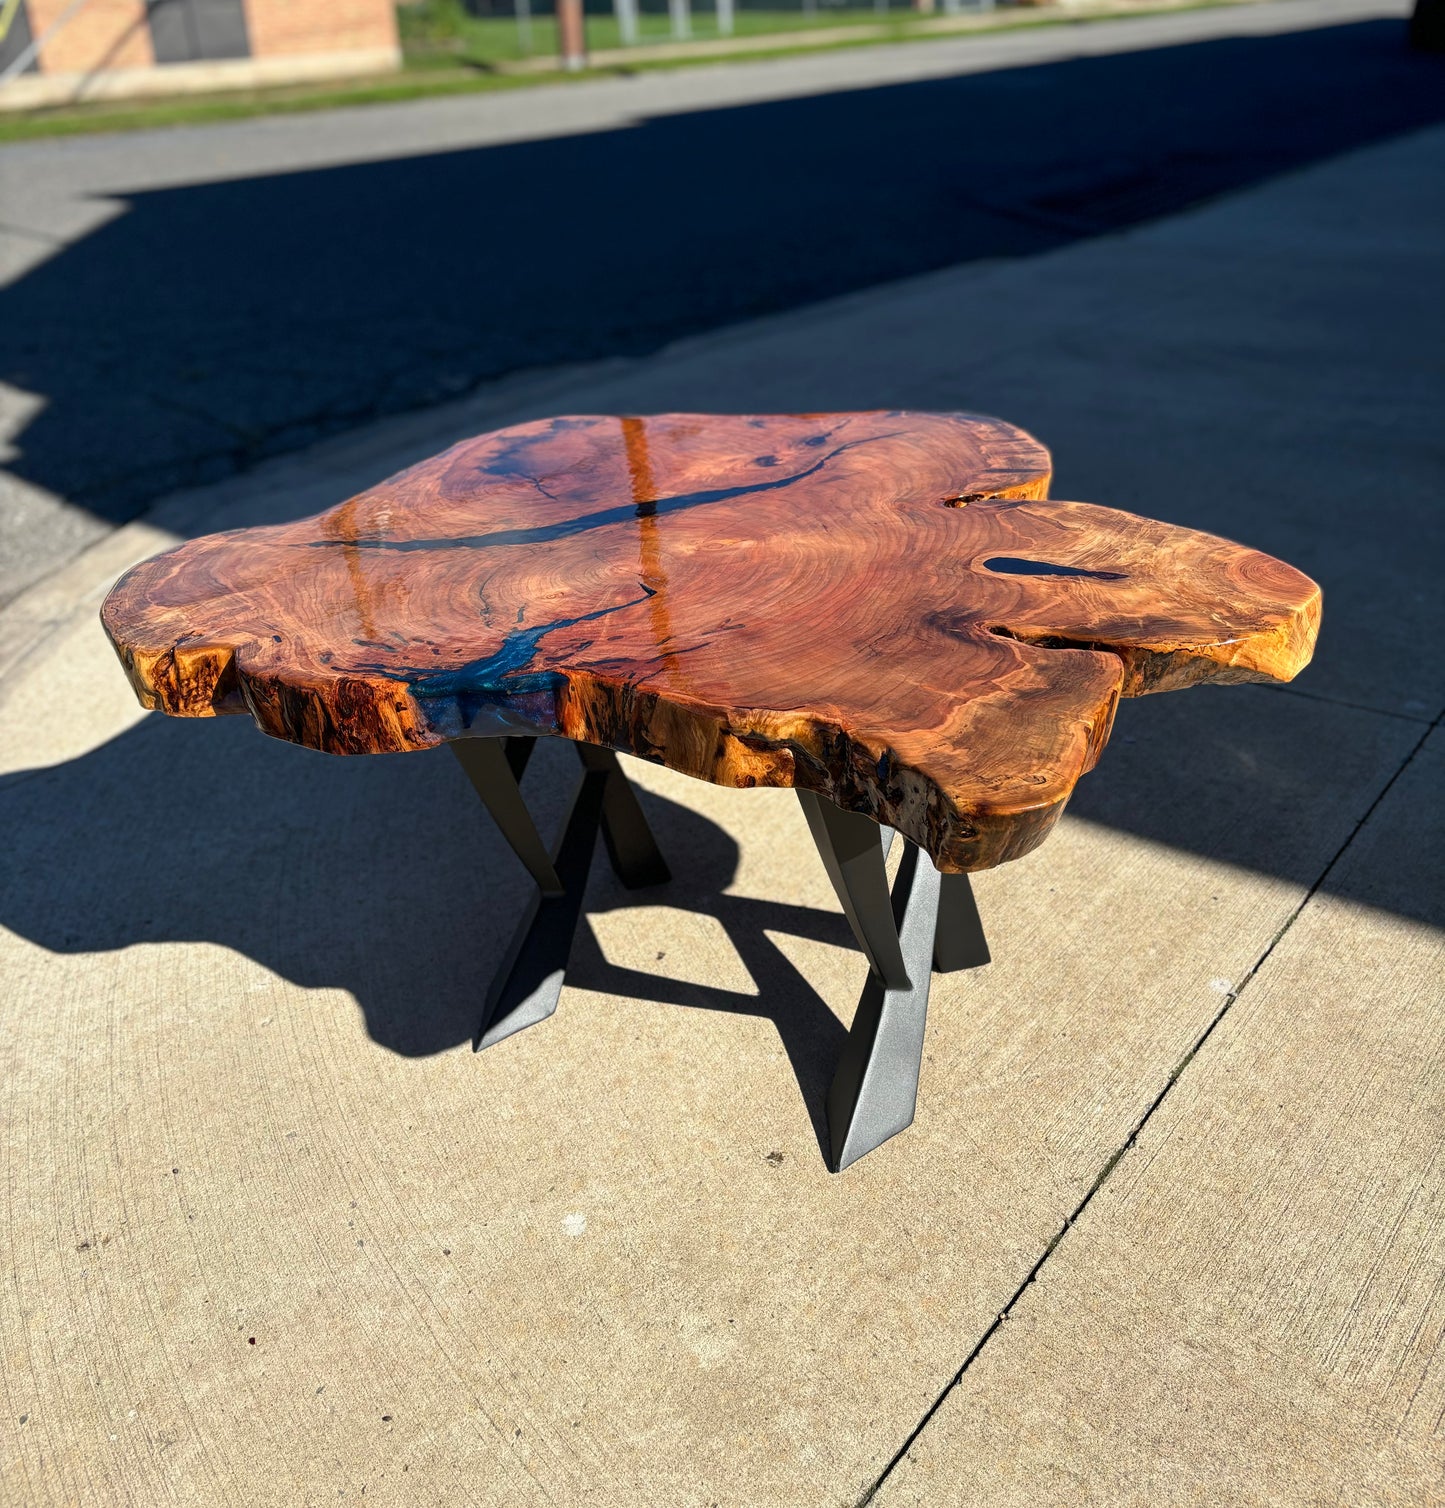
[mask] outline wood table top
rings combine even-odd
[[[185,717],[247,711],[267,734],[337,754],[416,750],[468,735],[554,734],[631,753],[722,786],[797,785],[900,829],[947,871],[985,868],[1036,847],[1106,743],[1119,698],[1210,681],[1290,680],[1311,658],[1321,595],[1311,579],[1273,558],[1209,535],[1086,503],[1047,500],[1051,458],[1033,437],[997,419],[961,414],[874,412],[791,416],[565,417],[525,424],[468,440],[309,520],[197,538],[130,570],[106,599],[102,620],[144,705]]]

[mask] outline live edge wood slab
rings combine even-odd
[[[569,417],[525,424],[467,441],[312,519],[197,538],[131,570],[106,600],[102,618],[143,704],[183,717],[248,712],[267,734],[339,755],[420,749],[467,735],[552,734],[628,752],[722,786],[792,785],[901,830],[946,873],[981,869],[1024,854],[1040,842],[1107,741],[1119,698],[1211,681],[1290,680],[1310,659],[1320,617],[1320,588],[1289,565],[1220,538],[1086,503],[1047,500],[1051,457],[1033,437],[996,419],[963,414],[869,413],[784,416]]]

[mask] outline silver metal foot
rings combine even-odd
[[[859,814],[845,812],[812,792],[798,792],[821,858],[871,969],[826,1100],[832,1165],[839,1172],[911,1124],[915,1111],[932,968],[960,968],[987,961],[987,950],[966,876],[942,876],[914,843],[908,842],[890,895],[884,861],[895,834]]]

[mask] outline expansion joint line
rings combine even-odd
[[[1241,979],[1232,988],[1217,1011],[1168,1076],[1163,1087],[1136,1122],[1124,1143],[1109,1157],[1075,1208],[1066,1218],[1008,1300],[910,1434],[856,1504],[856,1508],[868,1506],[987,1345],[1010,1316],[1045,1265],[1120,1162],[1134,1146],[1148,1122],[1253,979],[1259,973],[1311,900],[1315,897],[1396,783],[1418,756],[1431,735],[1445,722],[1444,708],[1425,729],[1307,891]]]

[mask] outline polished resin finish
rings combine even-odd
[[[882,412],[804,416],[571,417],[535,422],[469,440],[310,520],[198,538],[131,570],[107,599],[102,618],[144,704],[181,716],[247,711],[271,735],[339,754],[419,749],[466,735],[553,734],[623,750],[722,786],[798,785],[899,828],[947,870],[980,869],[1026,852],[1040,840],[1106,742],[1119,697],[1214,680],[1290,679],[1310,659],[1321,602],[1315,583],[1277,560],[1218,538],[1085,503],[1046,501],[1050,456],[1030,435],[978,416]]]

